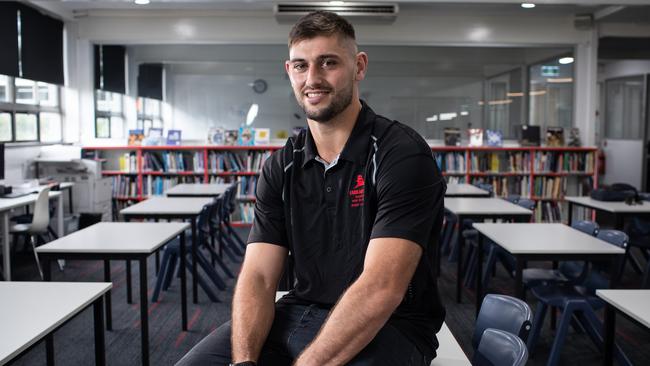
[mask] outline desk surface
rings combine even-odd
[[[171,188],[164,193],[167,195],[180,195],[191,196],[193,195],[198,196],[218,196],[224,194],[231,184],[225,184],[221,183],[215,184],[189,184],[185,183],[183,184],[179,184]]]
[[[20,207],[34,203],[38,196],[37,192],[32,194],[30,194],[16,198],[0,198],[0,211],[9,210],[18,207]],[[59,197],[62,193],[59,191],[49,191],[49,198],[51,199]],[[37,189],[38,187],[34,188]]]
[[[622,312],[644,325],[645,327],[650,328],[650,290],[632,289],[633,290],[620,289],[607,289],[605,290],[596,290],[596,295]]]
[[[474,223],[473,227],[512,254],[625,254],[624,249],[617,247],[599,239],[563,224],[557,223]]]
[[[447,185],[447,189],[444,195],[450,197],[459,195],[468,196],[487,197],[491,194],[486,190],[484,190],[473,185],[464,183],[452,183]]]
[[[204,206],[212,203],[215,199],[208,197],[193,198],[185,197],[153,197],[121,210],[120,213],[123,215],[146,215],[150,214],[173,215],[198,215]]]
[[[500,198],[444,198],[444,207],[456,215],[532,215],[532,211]]]
[[[190,227],[189,223],[171,222],[162,222],[158,223],[148,222],[101,222],[37,247],[37,253],[152,253],[171,239]]]
[[[571,202],[579,205],[614,213],[650,213],[650,201],[642,201],[643,204],[628,205],[624,202],[599,201],[587,196],[565,196],[565,201]]]
[[[111,283],[94,283],[38,282],[0,282],[0,355],[0,365],[10,360],[35,343],[82,310],[111,288]]]
[[[436,334],[439,344],[437,351],[437,357],[431,362],[430,366],[471,366],[471,363],[465,354],[457,341],[445,323],[443,323],[440,331]]]

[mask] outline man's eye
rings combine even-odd
[[[333,67],[338,63],[335,60],[331,59],[327,59],[323,61],[323,67]]]
[[[299,63],[293,65],[294,70],[299,71],[303,71],[305,68],[305,64]]]

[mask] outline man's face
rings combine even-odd
[[[337,36],[326,37],[320,36],[315,38],[302,40],[292,45],[290,51],[290,60],[286,61],[285,67],[290,79],[295,96],[299,104],[305,112],[308,118],[321,123],[329,121],[348,107],[356,95],[355,82],[364,78],[365,64],[359,67],[359,55],[352,41],[342,39]]]

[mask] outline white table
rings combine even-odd
[[[121,210],[120,214],[124,217],[125,221],[129,221],[133,219],[151,219],[155,220],[164,219],[168,220],[175,219],[190,220],[191,226],[191,233],[192,243],[197,243],[197,219],[201,212],[204,206],[212,204],[215,198],[202,197],[198,198],[176,197],[153,197]],[[196,245],[192,245],[192,274],[193,302],[198,304],[198,282],[196,256]],[[127,299],[130,303],[131,298],[130,291],[130,262],[127,261]]]
[[[605,329],[605,350],[604,365],[613,365],[613,356],[615,332],[615,322],[616,312],[620,312],[630,319],[644,327],[650,329],[650,290],[626,290],[604,289],[602,290],[596,290],[596,295],[602,299],[607,303],[604,325]]]
[[[447,185],[447,189],[445,193],[445,197],[490,197],[490,192],[482,189],[470,184],[464,183],[451,183]]]
[[[52,365],[54,360],[53,343],[53,332],[92,304],[94,310],[95,358],[97,365],[105,365],[105,358],[102,295],[109,293],[112,283],[73,283],[17,282],[0,282],[0,359],[1,366],[25,353],[45,337],[46,341],[47,364]]]
[[[24,196],[15,198],[0,198],[0,221],[2,225],[3,264],[4,278],[7,282],[11,280],[10,238],[10,232],[9,215],[11,210],[17,208],[34,204],[38,196],[39,195],[35,193]],[[49,191],[49,199],[58,199],[56,204],[57,208],[56,214],[57,224],[57,235],[64,236],[63,206],[62,193],[58,191]],[[35,190],[39,189],[35,186]]]
[[[614,215],[615,219],[615,228],[618,230],[623,230],[624,226],[624,220],[626,216],[641,215],[650,215],[650,201],[641,201],[642,204],[629,205],[624,202],[599,201],[587,196],[568,196],[563,199],[568,202],[569,216],[569,220],[568,224],[571,225],[573,207],[575,205],[602,211],[608,212]]]
[[[481,222],[487,219],[501,219],[506,221],[525,222],[529,221],[533,213],[532,211],[500,198],[444,198],[444,204],[445,208],[458,217],[458,229],[462,228],[463,220],[470,219],[476,222]],[[461,302],[462,267],[463,257],[463,248],[465,244],[463,235],[458,232],[458,256],[457,269],[456,302]],[[439,251],[438,256],[438,261],[441,255]],[[440,252],[440,245],[438,249]]]
[[[45,281],[49,281],[51,277],[51,260],[60,259],[104,260],[104,282],[110,282],[110,260],[135,260],[139,261],[141,334],[142,338],[142,365],[148,365],[149,359],[147,273],[147,258],[167,243],[180,235],[180,258],[184,258],[185,252],[185,230],[190,226],[186,223],[150,223],[101,222],[41,246],[36,249],[43,260]],[[182,329],[187,331],[187,313],[185,267],[184,261],[180,259]],[[107,296],[106,307],[107,329],[112,329],[110,292]]]
[[[437,354],[436,358],[431,362],[430,366],[471,366],[471,362],[463,351],[458,342],[449,329],[445,322],[443,323],[440,331],[436,334],[439,344],[437,351],[436,349]]]
[[[171,188],[165,192],[166,196],[171,197],[217,197],[224,194],[231,184],[225,184],[221,183],[213,184],[194,184],[182,183],[184,184],[179,184]]]
[[[517,297],[523,299],[524,293],[522,274],[528,260],[540,261],[584,260],[610,260],[613,264],[625,254],[625,250],[566,225],[559,223],[476,223],[472,226],[479,232],[478,251],[477,290],[476,302],[477,312],[482,301],[482,283],[481,279],[482,269],[482,247],[483,237],[487,237],[515,257],[516,261],[516,268],[515,277]]]

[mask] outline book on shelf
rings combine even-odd
[[[128,135],[128,145],[131,146],[140,146],[144,137],[144,130],[140,129],[130,129]]]
[[[483,129],[477,128],[469,128],[468,131],[469,142],[469,146],[483,146]]]
[[[555,147],[564,146],[564,127],[550,126],[546,130],[546,146],[551,147]]]
[[[497,130],[492,130],[488,129],[487,131],[486,129],[486,142],[487,146],[500,147],[503,145],[503,135],[501,131]]]
[[[254,145],[258,146],[263,145],[269,145],[270,143],[270,128],[255,128],[254,131],[254,135],[253,142],[254,140]]]
[[[227,145],[236,145],[238,141],[239,131],[240,130],[226,130],[225,133],[224,144]]]
[[[247,127],[240,127],[238,134],[238,145],[243,146],[253,146],[255,142],[254,140],[255,136],[255,132],[253,128]]]
[[[224,145],[225,143],[225,130],[223,127],[217,126],[219,127],[214,127],[209,130],[209,143],[217,145]]]
[[[168,130],[167,137],[167,145],[173,146],[177,146],[181,144],[181,130]]]
[[[119,171],[127,173],[132,173],[137,172],[137,157],[135,152],[126,152],[128,153],[121,154],[118,159]]]
[[[465,156],[464,152],[449,152],[447,153],[441,153],[441,162],[444,163],[442,168],[443,172],[452,173],[466,173],[466,163]]]
[[[540,127],[531,125],[520,125],[519,141],[522,146],[540,146]]]
[[[451,127],[445,127],[444,130],[444,141],[446,146],[460,146],[461,142],[461,132],[459,128]]]
[[[579,147],[581,146],[581,142],[580,137],[579,128],[575,127],[569,129],[568,139],[567,142],[567,146],[575,147]]]

